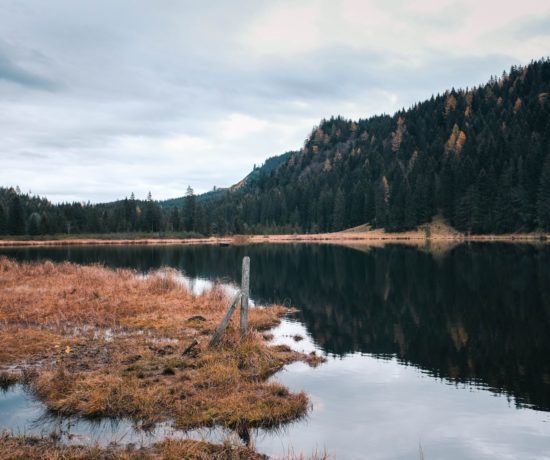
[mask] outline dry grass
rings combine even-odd
[[[0,247],[34,246],[99,245],[184,245],[207,244],[240,245],[270,243],[292,243],[345,244],[359,244],[373,246],[382,246],[395,243],[417,246],[422,245],[429,241],[433,243],[477,241],[490,242],[507,242],[511,243],[526,242],[535,244],[546,243],[550,242],[550,232],[532,232],[526,233],[469,235],[461,233],[449,225],[442,216],[438,215],[433,218],[432,222],[422,225],[416,229],[402,232],[386,232],[382,229],[373,229],[367,223],[356,227],[333,233],[301,234],[251,235],[240,235],[221,237],[169,239],[159,238],[125,239],[113,239],[81,238],[64,235],[62,239],[39,240],[0,240]]]
[[[248,235],[234,235],[231,241],[233,245],[246,245],[250,243],[250,239]]]
[[[305,393],[292,393],[278,384],[266,380],[289,362],[301,360],[317,365],[323,358],[296,353],[284,346],[268,346],[260,333],[253,331],[243,338],[238,334],[237,314],[216,349],[207,348],[210,336],[226,311],[229,301],[220,287],[200,295],[193,295],[178,280],[175,272],[168,269],[160,270],[145,278],[130,270],[112,270],[99,266],[79,266],[67,263],[19,263],[0,257],[0,370],[16,365],[24,369],[32,366],[34,374],[26,376],[29,387],[52,410],[61,414],[91,417],[127,417],[146,427],[168,420],[176,427],[186,429],[203,426],[222,426],[238,430],[254,427],[275,427],[303,416],[309,407]],[[288,309],[275,306],[267,308],[255,308],[250,311],[250,324],[254,329],[263,330],[275,326]],[[195,339],[199,344],[188,353],[182,354]],[[14,375],[10,370],[6,375],[6,384],[13,383]]]
[[[95,446],[67,446],[61,445],[49,438],[42,438],[27,436],[0,435],[0,455],[2,459],[21,460],[33,459],[40,460],[156,460],[160,459],[171,460],[268,460],[265,455],[260,454],[249,448],[228,442],[217,445],[202,441],[186,440],[167,440],[146,448],[122,448],[114,446],[106,448],[102,448]],[[330,456],[326,453],[314,453],[307,456],[290,452],[280,460],[329,460]]]
[[[201,348],[195,356],[181,357],[183,347],[172,343],[160,344],[143,335],[130,334],[105,345],[103,358],[95,353],[91,356],[89,349],[73,349],[70,354],[63,356],[63,362],[49,370],[45,369],[34,379],[32,386],[37,395],[55,412],[70,415],[76,414],[91,417],[127,417],[146,425],[165,420],[173,420],[176,427],[186,429],[202,426],[219,425],[237,429],[241,427],[273,427],[297,418],[306,413],[308,402],[304,393],[292,394],[280,385],[264,381],[285,364],[301,357],[292,351],[275,347],[268,347],[254,334],[241,341],[233,331],[217,349]]]
[[[297,454],[291,451],[286,455],[284,460],[327,460],[331,459],[330,455],[326,451],[320,452],[316,451],[309,455],[305,455],[301,453]]]
[[[0,365],[8,363],[12,363],[19,362],[30,356],[40,359],[46,357],[50,354],[65,350],[67,346],[73,346],[78,343],[78,339],[73,337],[67,337],[44,330],[34,329],[26,327],[11,326],[0,329]]]
[[[112,447],[108,448],[77,446],[67,446],[61,445],[48,438],[35,438],[37,437],[0,435],[0,455],[2,459],[25,460],[29,459],[46,460],[151,460],[157,459],[176,460],[184,459],[195,460],[259,460],[267,458],[246,447],[229,444],[217,445],[201,441],[183,440],[167,440],[148,448],[133,449]]]
[[[147,326],[153,328],[157,326],[155,318],[172,317],[180,330],[185,318],[204,311],[208,326],[213,326],[226,307],[226,300],[220,288],[196,297],[178,283],[171,269],[160,270],[145,278],[140,277],[132,270],[110,270],[97,265],[81,266],[67,263],[55,264],[49,261],[35,264],[21,264],[5,258],[0,258],[0,321],[20,326],[47,327],[63,332],[75,326],[88,326],[116,328],[136,318],[147,317]]]
[[[131,239],[125,238],[119,238],[108,234],[102,235],[102,238],[90,238],[83,235],[74,235],[58,234],[60,235],[47,236],[51,239],[24,239],[28,236],[23,236],[12,239],[0,239],[0,247],[8,247],[31,246],[35,247],[52,246],[72,246],[76,245],[80,246],[115,245],[176,245],[183,244],[187,245],[212,244],[229,243],[230,239],[223,237],[193,238],[167,238],[140,236]]]

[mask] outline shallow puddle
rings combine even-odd
[[[130,422],[126,420],[103,419],[99,420],[87,420],[80,418],[74,418],[58,417],[48,411],[43,404],[26,391],[22,385],[16,385],[0,393],[0,411],[1,429],[19,435],[52,436],[59,437],[60,441],[69,444],[98,444],[104,446],[114,443],[126,444],[147,445],[157,440],[162,436],[171,435],[169,427],[163,425],[151,432],[146,432],[138,429]]]
[[[147,431],[136,427],[131,421],[123,419],[105,419],[90,420],[77,417],[60,417],[52,413],[39,401],[21,385],[15,385],[8,389],[0,392],[0,431],[6,431],[16,435],[53,436],[64,444],[81,445],[96,445],[107,446],[111,444],[123,445],[148,446],[166,438],[183,439],[208,440],[212,442],[221,442],[236,435],[226,430],[220,429],[199,429],[186,432],[173,429],[169,423],[159,423],[153,430]]]

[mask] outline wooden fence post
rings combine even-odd
[[[216,329],[210,342],[208,347],[213,347],[217,345],[220,339],[222,334],[227,327],[232,316],[241,298],[241,294],[242,293],[238,292],[226,314],[219,325]]]
[[[248,331],[248,313],[249,293],[250,271],[250,258],[247,256],[243,258],[242,267],[241,301],[240,322],[240,327],[241,335],[245,335]]]

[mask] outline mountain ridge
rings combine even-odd
[[[461,231],[474,233],[532,231],[539,227],[548,228],[550,191],[550,119],[549,114],[550,64],[547,58],[522,67],[516,66],[499,78],[493,77],[486,84],[467,89],[453,89],[390,115],[377,115],[367,119],[349,120],[339,117],[323,120],[313,130],[303,146],[275,170],[256,181],[248,194],[240,192],[238,198],[242,203],[232,202],[231,193],[227,194],[223,206],[229,206],[249,228],[288,226],[304,232],[335,231],[365,223],[393,231],[403,231],[427,222],[439,212]]]

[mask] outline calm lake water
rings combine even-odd
[[[258,450],[270,454],[326,452],[339,459],[550,459],[550,246],[495,244],[466,244],[435,252],[396,245],[383,248],[351,248],[323,245],[190,246],[70,247],[27,249],[0,249],[0,253],[21,260],[68,260],[78,263],[99,262],[111,267],[131,267],[144,272],[163,266],[176,267],[199,287],[217,278],[228,284],[239,283],[242,256],[251,256],[251,294],[256,303],[281,303],[299,308],[301,312],[277,328],[275,341],[308,351],[314,349],[328,357],[328,362],[315,370],[296,362],[274,377],[294,390],[304,390],[310,395],[313,407],[307,419],[293,424],[278,433],[256,432],[255,441]],[[21,392],[0,398],[0,429],[15,426],[7,421],[15,398],[25,398]],[[27,416],[20,419],[19,432],[30,430]],[[296,344],[291,337],[296,333],[306,338]]]

